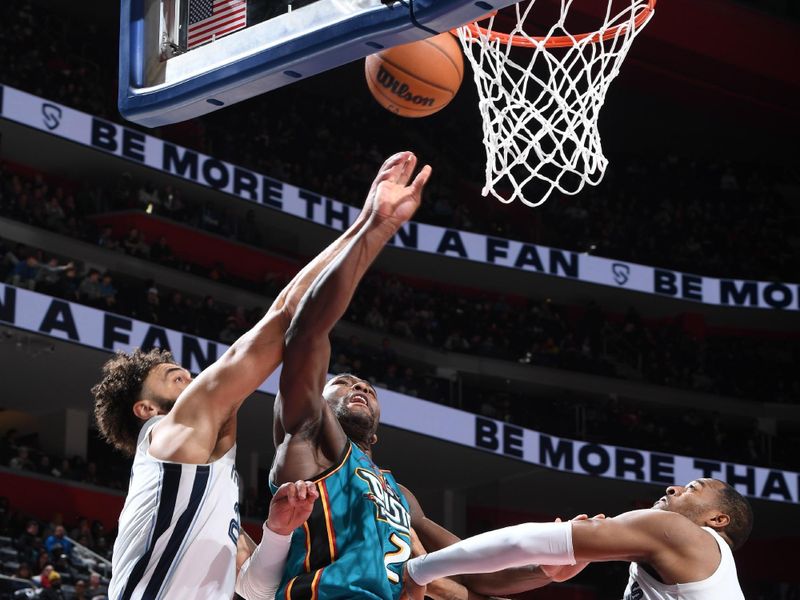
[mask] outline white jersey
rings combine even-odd
[[[166,462],[155,459],[149,454],[150,430],[162,417],[154,417],[144,424],[138,440],[127,497],[119,521],[119,533],[113,548],[112,577],[109,587],[109,599],[114,600],[230,600],[234,594],[237,541],[240,527],[238,504],[239,497],[238,478],[235,468],[235,445],[222,457],[210,464],[195,465]]]
[[[704,580],[696,582],[668,585],[661,583],[643,569],[636,562],[630,564],[630,575],[627,587],[625,591],[624,600],[745,600],[739,584],[736,568],[731,549],[724,539],[711,528],[702,527],[713,536],[720,549],[721,558],[720,563],[715,572]]]

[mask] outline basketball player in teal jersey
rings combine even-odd
[[[363,599],[397,600],[401,594],[403,565],[411,554],[411,527],[415,529],[428,551],[454,543],[459,539],[425,517],[412,495],[372,461],[371,447],[376,443],[380,409],[374,388],[367,382],[351,374],[340,374],[325,383],[330,356],[329,333],[348,306],[358,282],[383,247],[416,210],[431,169],[426,165],[409,185],[417,161],[414,155],[407,152],[403,159],[381,171],[370,193],[373,214],[344,250],[319,274],[304,296],[287,331],[279,393],[275,403],[274,438],[277,451],[270,478],[272,487],[298,479],[315,481],[320,497],[307,523],[293,535],[283,580],[275,598],[340,600]],[[465,578],[464,598],[477,598],[469,590],[485,593],[509,593],[538,587],[551,581],[538,569],[531,567],[493,575],[478,575]]]

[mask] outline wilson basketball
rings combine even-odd
[[[462,81],[464,68],[461,49],[456,39],[448,32],[427,39],[385,50],[366,58],[365,71],[368,86],[374,98],[386,109],[404,117],[423,117],[437,112],[443,108],[454,98]]]

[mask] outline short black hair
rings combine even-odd
[[[747,499],[732,486],[725,482],[721,481],[722,487],[718,489],[720,500],[720,509],[731,518],[729,524],[722,530],[730,540],[733,550],[739,549],[748,539],[753,527],[753,510]]]

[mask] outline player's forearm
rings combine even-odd
[[[479,594],[492,595],[502,594],[506,595],[515,594],[543,587],[554,581],[544,573],[538,565],[532,564],[523,567],[509,568],[493,573],[473,574],[463,575],[460,579],[468,589]]]
[[[321,271],[330,264],[364,226],[369,213],[365,209],[351,226],[331,244],[307,264],[284,288],[275,300],[268,311],[257,324],[234,343],[233,351],[248,355],[248,368],[254,380],[260,382],[271,374],[283,360],[283,351],[284,337],[302,297]]]
[[[441,579],[433,582],[427,586],[425,593],[426,597],[432,598],[435,600],[492,600],[489,596],[472,591],[463,585],[451,579]]]
[[[421,586],[433,580],[460,574],[492,573],[504,569],[527,566],[531,564],[575,564],[572,545],[571,523],[526,523],[489,532],[467,539],[439,551],[410,560],[407,564],[408,574]]]
[[[296,311],[298,305],[308,288],[314,281],[321,271],[330,264],[333,259],[343,250],[356,234],[361,230],[368,220],[369,212],[367,203],[357,218],[345,232],[307,264],[284,288],[274,301],[270,309],[285,311],[290,321]]]
[[[287,333],[287,346],[293,342],[309,337],[327,337],[334,326],[343,315],[349,305],[358,284],[368,268],[395,232],[396,228],[373,215],[354,236],[347,245],[319,275],[310,287],[300,304]]]
[[[273,600],[280,584],[290,545],[291,535],[280,535],[273,532],[265,525],[263,529],[263,535],[261,543],[256,547],[252,554],[243,564],[236,580],[236,593],[248,600]]]

